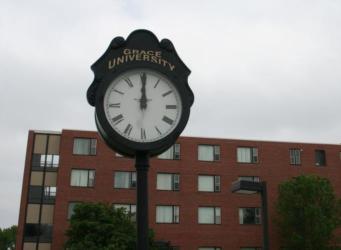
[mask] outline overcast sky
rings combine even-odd
[[[168,38],[172,40],[181,58],[192,71],[188,81],[196,97],[189,122],[183,134],[193,136],[329,143],[339,144],[341,140],[341,0],[214,0],[210,1],[184,0],[160,1],[144,0],[34,0],[28,1],[0,0],[0,118],[0,158],[0,227],[7,227],[17,223],[28,130],[32,129],[60,131],[64,128],[72,129],[95,130],[94,109],[86,102],[86,90],[94,78],[90,67],[102,54],[115,36],[127,37],[134,29],[144,28],[153,31],[159,39]]]

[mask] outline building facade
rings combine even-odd
[[[174,249],[189,250],[260,250],[262,243],[262,233],[260,205],[260,197],[256,195],[243,195],[231,193],[230,188],[233,181],[240,179],[255,181],[266,181],[268,186],[268,194],[270,230],[270,249],[280,249],[275,226],[273,222],[278,183],[301,174],[316,174],[330,179],[337,196],[341,198],[341,145],[275,142],[187,137],[180,137],[175,145],[161,155],[151,159],[149,174],[149,225],[155,232],[156,240],[170,242]],[[83,202],[105,202],[111,204],[116,208],[121,207],[134,214],[136,210],[136,175],[134,167],[134,160],[124,157],[110,150],[100,138],[97,132],[69,130],[60,132],[29,131],[24,172],[17,238],[17,250],[61,250],[66,239],[65,234],[75,204]]]

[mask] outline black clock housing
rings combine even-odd
[[[114,38],[106,51],[91,67],[95,75],[95,77],[87,92],[87,99],[90,105],[95,106],[95,117],[96,125],[101,136],[109,147],[123,155],[133,157],[139,152],[143,152],[153,156],[161,153],[173,145],[185,127],[188,121],[190,113],[190,109],[194,101],[194,96],[188,84],[188,78],[190,71],[177,54],[171,41],[167,39],[159,41],[153,33],[147,30],[136,30],[130,34],[126,40],[121,37]],[[113,129],[107,120],[105,113],[103,102],[106,91],[113,80],[124,72],[135,69],[148,69],[156,71],[166,76],[174,85],[177,89],[180,95],[182,104],[182,111],[179,123],[173,131],[165,137],[157,141],[151,142],[138,142],[129,140],[123,137]]]

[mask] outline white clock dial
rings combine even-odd
[[[177,126],[181,117],[182,107],[181,99],[179,94],[173,83],[164,76],[156,72],[149,70],[140,69],[126,72],[115,79],[109,86],[104,97],[104,108],[106,117],[112,128],[118,133],[129,140],[139,142],[152,142],[160,140],[172,132]]]

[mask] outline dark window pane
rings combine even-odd
[[[53,229],[52,225],[45,224],[41,224],[40,231],[41,232],[40,237],[40,242],[51,242],[52,240],[52,229]]]
[[[29,203],[39,203],[41,202],[43,187],[41,186],[30,186],[29,189]]]
[[[322,166],[326,165],[326,161],[325,152],[324,150],[315,150],[315,162],[316,166]]]
[[[39,234],[39,224],[25,224],[24,229],[24,235],[25,241],[35,241]]]
[[[240,220],[240,224],[260,224],[261,222],[260,213],[260,209],[258,208],[240,208],[239,211]]]
[[[42,166],[41,165],[41,157],[44,155],[38,154],[33,154],[32,157],[32,166],[35,167],[44,167]]]

